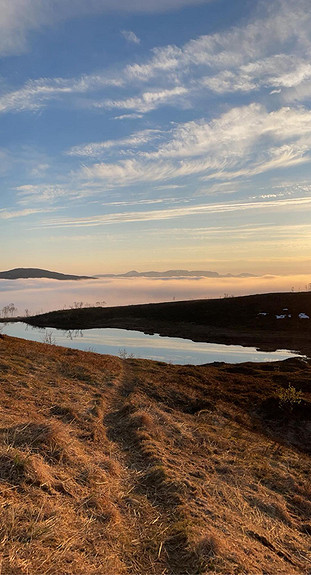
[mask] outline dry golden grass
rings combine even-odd
[[[129,575],[264,574],[309,574],[311,570],[310,538],[311,522],[310,449],[311,444],[310,385],[311,366],[307,363],[296,360],[266,365],[173,366],[144,360],[122,359],[4,337],[0,337],[0,575]],[[302,392],[302,403],[279,407],[278,390],[289,385]]]

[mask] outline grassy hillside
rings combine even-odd
[[[311,356],[311,292],[303,293],[273,293],[230,298],[162,303],[113,307],[109,308],[88,308],[57,311],[25,319],[31,325],[69,329],[83,329],[95,327],[114,327],[139,330],[149,333],[157,332],[161,335],[189,338],[195,341],[203,341],[230,344],[252,345],[267,349],[285,348],[298,350]],[[300,318],[300,313],[307,317]]]
[[[0,434],[1,572],[6,575],[78,575],[134,574],[175,575],[204,573],[237,574],[310,574],[311,494],[310,478],[311,418],[310,362],[295,359],[269,364],[177,366],[144,360],[126,359],[71,350],[2,336],[0,340],[0,393],[1,425]]]

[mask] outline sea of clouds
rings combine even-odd
[[[13,302],[17,310],[14,315],[25,315],[25,309],[30,315],[53,310],[79,306],[96,305],[114,306],[121,305],[138,304],[208,298],[217,298],[270,292],[307,291],[310,287],[311,276],[305,275],[290,275],[286,276],[265,276],[250,278],[136,278],[100,278],[95,280],[63,281],[44,279],[38,279],[0,280],[0,310]]]

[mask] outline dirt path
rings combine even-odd
[[[108,437],[116,446],[120,460],[127,472],[124,478],[124,490],[127,494],[123,500],[132,523],[132,535],[127,554],[130,573],[146,573],[180,575],[199,573],[200,567],[196,554],[189,549],[186,527],[187,519],[180,495],[180,485],[170,478],[156,443],[148,411],[140,407],[139,382],[129,361],[124,360],[124,372],[119,386],[115,389],[109,409],[104,419]]]

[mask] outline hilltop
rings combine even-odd
[[[1,568],[4,575],[147,575],[245,574],[292,575],[310,572],[310,513],[311,393],[311,362],[296,359],[266,364],[175,366],[159,362],[104,356],[1,336],[0,341],[1,386],[0,391],[1,421],[0,438]]]
[[[60,280],[71,280],[92,279],[96,279],[91,277],[66,274],[61,273],[42,269],[34,268],[16,268],[11,270],[0,272],[0,279],[26,279],[33,278],[31,279],[40,278],[46,278]]]
[[[28,323],[41,327],[54,327],[64,329],[84,329],[96,327],[109,327],[139,330],[148,333],[158,333],[164,336],[182,337],[198,341],[256,346],[266,350],[272,350],[283,347],[311,355],[311,292],[291,293],[272,293],[219,299],[184,301],[103,308],[87,308],[56,311],[25,319]]]

